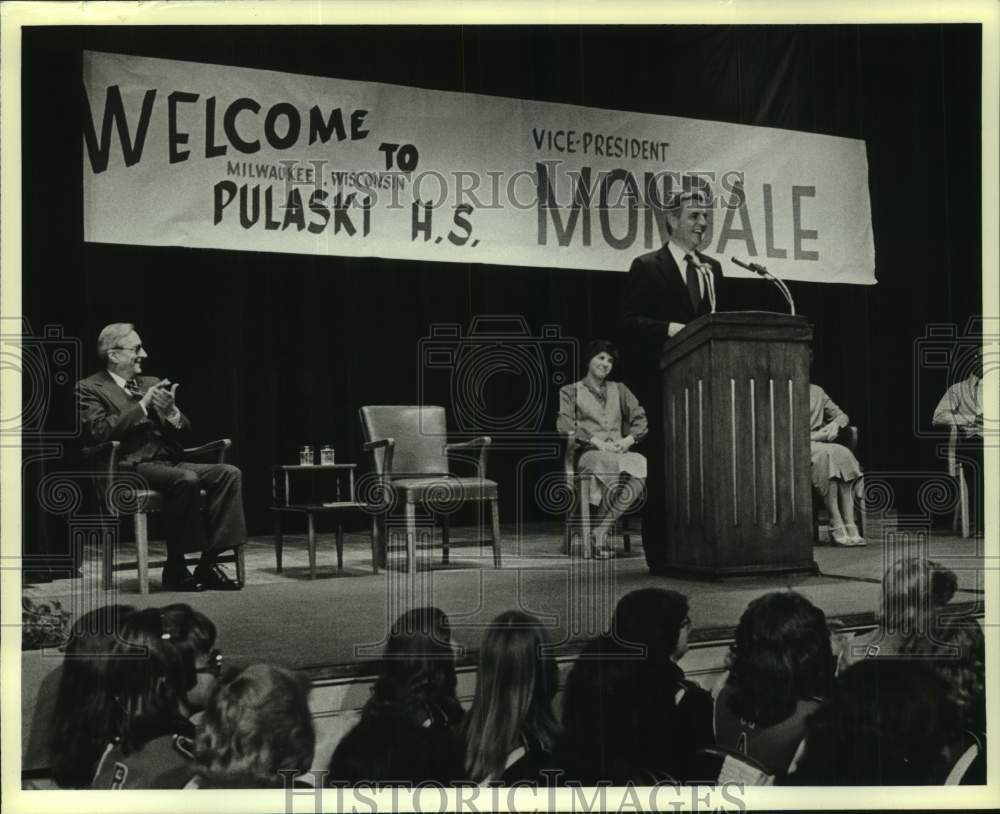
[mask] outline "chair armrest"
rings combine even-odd
[[[186,457],[197,457],[206,456],[211,453],[218,453],[218,463],[224,463],[233,442],[228,438],[224,438],[195,447],[183,449],[183,451]]]
[[[117,469],[117,457],[121,442],[114,440],[105,442],[89,447],[82,448],[79,453],[86,461],[92,461],[95,467],[103,471],[104,484],[100,489],[105,492],[110,489]]]
[[[856,451],[858,442],[859,434],[858,427],[854,425],[848,425],[840,430],[835,441],[853,451]]]
[[[559,431],[560,440],[563,445],[563,464],[565,477],[570,480],[575,477],[576,441],[574,434],[570,430]]]
[[[455,451],[479,449],[479,455],[477,463],[477,476],[481,479],[485,479],[487,457],[489,448],[492,442],[491,436],[481,436],[468,441],[449,444],[445,444],[444,449],[446,456]]]
[[[387,478],[391,475],[395,442],[394,438],[389,437],[366,442],[362,444],[362,451],[371,453],[374,461],[378,461],[375,454],[378,449],[384,449],[381,477]]]

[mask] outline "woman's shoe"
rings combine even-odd
[[[830,536],[834,545],[841,546],[850,546],[854,545],[852,537],[847,532],[845,526],[830,526]]]
[[[847,524],[845,528],[846,530],[846,534],[851,538],[851,543],[856,546],[862,546],[866,545],[866,542],[860,534],[856,524]]]

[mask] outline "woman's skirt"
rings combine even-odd
[[[813,487],[825,498],[829,490],[829,481],[835,478],[849,483],[861,477],[862,471],[859,462],[851,451],[846,447],[840,444],[827,442],[811,442],[811,475]]]
[[[612,487],[619,481],[623,473],[635,478],[645,479],[647,472],[647,460],[642,454],[633,452],[618,453],[599,450],[586,450],[577,461],[577,468],[580,474],[591,474],[590,502],[595,506],[600,505],[606,489]]]

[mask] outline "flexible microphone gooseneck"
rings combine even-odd
[[[796,315],[795,305],[791,294],[784,282],[779,278],[767,270],[764,266],[754,263],[746,263],[735,257],[731,257],[731,261],[737,265],[747,270],[751,271],[772,282],[780,291],[790,306],[791,315]]]

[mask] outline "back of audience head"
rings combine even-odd
[[[652,662],[664,662],[670,660],[679,660],[687,650],[687,638],[690,626],[689,609],[687,597],[675,591],[655,587],[635,590],[625,595],[619,601],[612,618],[611,632],[618,642],[628,646],[642,645],[645,650],[645,657]]]
[[[115,703],[114,733],[126,754],[139,749],[148,741],[156,737],[177,733],[185,734],[192,730],[186,716],[186,694],[197,685],[198,677],[194,661],[186,657],[178,645],[191,631],[174,627],[175,616],[163,614],[160,609],[152,608],[131,614],[122,624],[120,637],[113,649],[113,658],[109,674],[109,684]]]
[[[879,621],[883,634],[895,636],[905,640],[916,635],[920,635],[934,623],[934,617],[953,597],[957,589],[957,578],[954,572],[934,561],[921,557],[914,556],[901,558],[892,564],[883,576],[879,610]]]
[[[496,617],[486,631],[481,645],[475,694],[466,722],[466,765],[471,779],[479,782],[488,777],[495,779],[503,772],[508,755],[520,745],[549,752],[553,749],[558,727],[552,705],[558,684],[558,672],[555,660],[545,651],[549,640],[539,619],[522,611],[510,610]]]
[[[255,788],[282,787],[286,782],[282,772],[289,777],[309,770],[313,759],[315,736],[308,700],[307,683],[293,672],[277,667],[257,663],[224,679],[214,687],[198,730],[195,747],[195,767],[201,788]]]
[[[187,688],[183,702],[184,711],[189,715],[204,708],[216,679],[221,671],[221,654],[214,649],[217,636],[216,626],[208,617],[184,603],[177,603],[163,607],[160,612],[163,617],[166,630],[170,633],[170,641],[181,657],[186,675],[195,675],[195,683]]]
[[[383,705],[389,705],[423,720],[429,718],[433,723],[458,724],[464,714],[456,696],[455,651],[452,644],[450,623],[446,614],[436,607],[420,607],[403,613],[392,625],[383,657],[381,671],[372,689],[372,697],[365,710],[371,712]]]
[[[900,649],[902,655],[926,660],[927,665],[944,679],[948,688],[948,695],[958,711],[963,727],[979,732],[985,732],[985,641],[982,629],[975,619],[967,617],[947,617],[939,619],[925,634],[911,637]]]
[[[107,605],[81,615],[73,624],[64,648],[65,655],[55,708],[52,748],[54,780],[63,788],[84,788],[90,785],[99,757],[112,738],[113,699],[109,690],[108,677],[111,655],[118,637],[121,624],[136,609],[126,605]]]
[[[945,681],[925,664],[918,661],[895,659],[867,659],[853,665],[840,675],[828,701],[807,719],[804,751],[789,782],[800,785],[916,785],[941,784],[955,756],[954,747],[960,741],[961,731],[956,709],[949,700]]]
[[[728,659],[731,709],[739,716],[762,726],[768,726],[786,719],[794,712],[797,700],[827,696],[834,677],[835,663],[825,614],[800,594],[789,591],[768,593],[752,601],[741,616]]]

